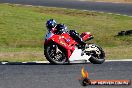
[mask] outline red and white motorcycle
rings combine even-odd
[[[78,42],[73,38],[77,37],[73,35],[71,36],[69,32],[53,33],[52,31],[48,31],[50,32],[47,32],[44,44],[44,54],[47,60],[52,64],[61,64],[78,63],[86,63],[90,61],[91,63],[96,64],[102,64],[105,60],[105,54],[102,48],[99,46],[95,44],[87,44],[82,48]],[[83,41],[87,41],[91,39],[92,38],[92,34],[91,36],[90,32],[85,32],[80,35],[83,40]]]

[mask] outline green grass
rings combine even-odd
[[[46,58],[43,55],[43,44],[44,34],[46,33],[46,29],[45,24],[46,20],[53,18],[58,22],[63,23],[67,25],[69,29],[76,29],[79,33],[87,31],[89,31],[93,34],[95,38],[90,42],[95,42],[95,43],[100,45],[104,48],[107,53],[106,52],[107,59],[118,58],[132,58],[132,53],[131,55],[132,49],[132,36],[118,37],[116,37],[117,33],[118,32],[122,30],[132,29],[132,24],[131,26],[132,21],[132,17],[122,16],[112,14],[112,15],[105,13],[101,13],[86,11],[75,10],[69,9],[56,8],[44,7],[31,7],[22,5],[4,4],[0,4],[0,61],[25,61],[42,60]],[[124,48],[119,48],[122,47]],[[25,52],[27,53],[22,53]],[[116,53],[119,52],[121,53]]]

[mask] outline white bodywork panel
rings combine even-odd
[[[70,62],[79,61],[84,61],[89,62],[89,58],[92,57],[85,54],[85,53],[82,55],[81,55],[83,51],[81,49],[75,48],[74,52],[72,54],[69,59]]]

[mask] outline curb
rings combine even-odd
[[[47,61],[34,61],[32,62],[0,62],[0,65],[36,65],[47,64],[51,64]]]
[[[48,61],[35,61],[31,62],[0,62],[0,65],[50,65],[50,62]],[[121,59],[119,60],[107,60],[104,62],[119,62],[130,61],[131,63],[132,59]],[[74,63],[73,61],[73,64],[77,64],[77,63]],[[79,62],[78,65],[79,64],[80,64]],[[82,64],[83,64],[83,63],[82,62]]]

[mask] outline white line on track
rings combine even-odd
[[[113,62],[126,61],[132,61],[132,59],[120,59],[118,60],[105,60],[105,62]],[[36,61],[36,63],[49,63],[49,61]]]
[[[107,60],[104,62],[113,62],[118,61],[116,62],[123,61],[132,61],[132,59],[120,59],[118,60]]]
[[[31,62],[0,62],[0,64],[4,64],[2,65],[7,64],[14,64],[12,63],[17,64],[27,64],[25,63],[29,64],[27,63],[33,64],[31,63],[36,64],[34,63],[39,64],[45,64],[43,63],[48,64],[50,62],[48,61],[33,61]],[[118,60],[107,60],[104,62],[119,62],[128,61],[132,61],[132,59],[120,59]]]

